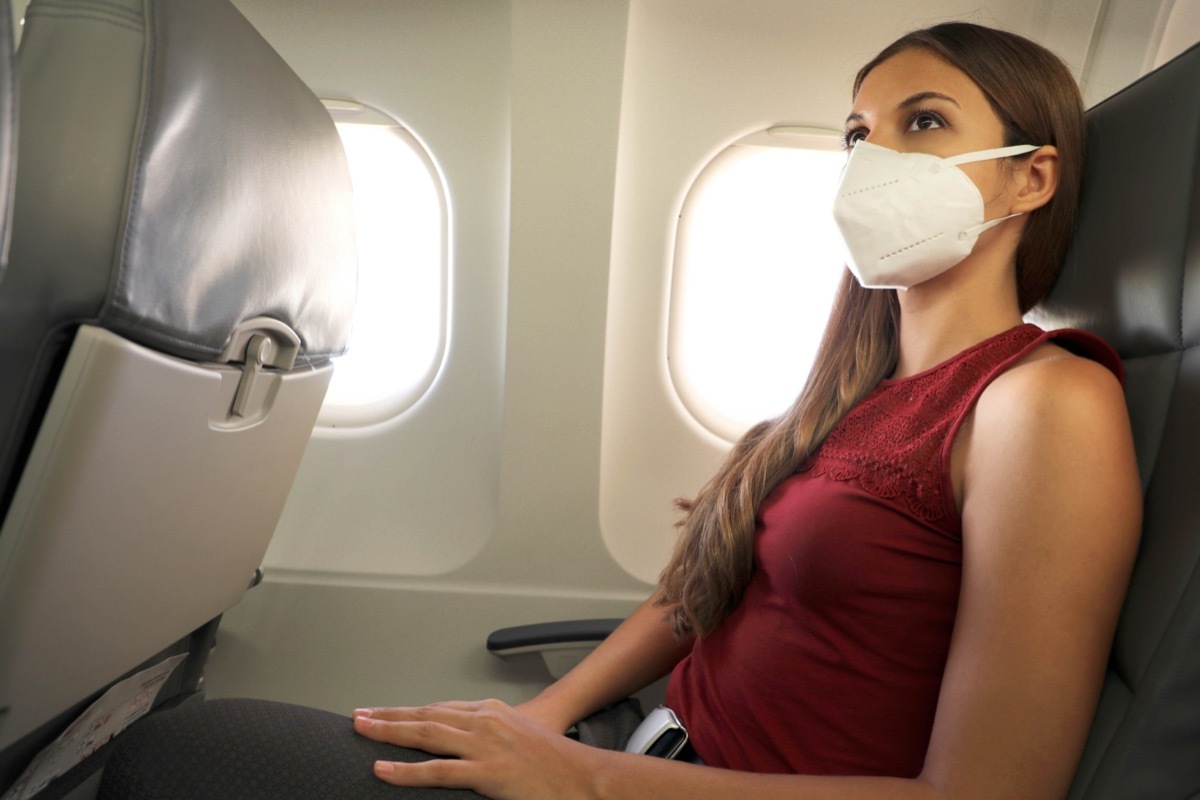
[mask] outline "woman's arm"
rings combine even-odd
[[[964,446],[955,454],[964,460],[964,569],[958,616],[924,770],[917,779],[756,775],[589,748],[555,734],[495,701],[382,712],[374,718],[356,718],[357,731],[369,737],[455,757],[418,764],[379,764],[376,775],[396,785],[438,785],[471,788],[490,797],[529,800],[540,798],[789,798],[793,800],[980,800],[1062,798],[1069,785],[1091,720],[1139,532],[1141,499],[1127,415],[1119,384],[1103,367],[1082,359],[1066,357],[1025,363],[996,380],[980,400]],[[594,687],[613,683],[581,679],[580,695],[599,696]]]
[[[597,710],[627,697],[665,675],[690,651],[692,639],[678,639],[672,632],[667,619],[670,608],[655,605],[657,594],[641,605],[611,634],[576,667],[533,699],[518,706],[517,710],[558,733],[563,733],[576,722]]]
[[[1142,499],[1127,411],[1119,383],[1105,367],[1084,358],[1062,356],[1026,362],[997,379],[981,397],[962,457],[964,564],[959,609],[923,776],[953,797],[1062,798],[1070,785],[1093,716],[1140,532]]]

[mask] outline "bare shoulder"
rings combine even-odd
[[[1039,348],[995,380],[981,396],[977,409],[976,428],[1027,441],[1033,439],[1043,444],[1058,442],[1070,443],[1072,437],[1081,435],[1100,436],[1118,431],[1127,432],[1129,423],[1122,386],[1111,370],[1096,361],[1073,354],[1054,344],[1047,344]]]
[[[1041,348],[997,378],[979,398],[965,468],[964,512],[969,505],[988,508],[991,513],[1007,513],[994,507],[996,503],[1013,503],[1019,508],[1056,517],[1065,512],[1080,514],[1084,508],[1117,516],[1131,523],[1140,515],[1140,486],[1130,425],[1123,390],[1117,377],[1105,366],[1052,345]]]

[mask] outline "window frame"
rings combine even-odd
[[[448,190],[444,176],[429,147],[410,127],[382,111],[354,101],[322,98],[322,102],[337,125],[348,124],[386,127],[407,144],[425,167],[437,197],[439,225],[438,328],[432,357],[417,379],[401,389],[394,389],[382,396],[365,402],[349,403],[323,402],[315,427],[322,430],[359,429],[386,423],[399,417],[416,405],[431,389],[446,360],[450,321],[451,213]]]
[[[686,268],[684,262],[693,246],[686,240],[692,226],[688,209],[714,176],[713,171],[730,151],[744,146],[796,149],[844,154],[841,132],[829,129],[799,126],[775,126],[743,137],[720,149],[698,171],[695,178],[684,194],[675,229],[675,241],[670,268],[666,315],[666,355],[668,380],[675,397],[686,414],[706,431],[729,443],[737,441],[752,422],[736,419],[723,411],[695,386],[699,381],[688,376],[685,371],[683,320],[688,312],[682,311],[685,293]],[[841,276],[841,270],[828,276],[831,288],[835,287]],[[814,341],[811,346],[814,353],[818,342]],[[832,292],[829,296],[831,309],[833,297]],[[821,319],[823,328],[827,314]],[[803,386],[801,380],[795,391]]]

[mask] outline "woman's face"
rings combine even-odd
[[[845,138],[848,148],[862,140],[900,152],[919,152],[944,157],[1005,146],[1003,124],[978,86],[963,72],[925,49],[911,48],[888,59],[871,70],[861,84],[845,126]],[[1001,161],[984,161],[961,166],[988,200],[987,219],[1005,215],[1002,196],[1007,182]]]

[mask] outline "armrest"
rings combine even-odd
[[[488,651],[500,658],[509,661],[541,656],[553,678],[560,678],[588,654],[599,642],[604,640],[623,620],[618,618],[563,621],[511,627],[498,630],[489,635],[487,642]]]

